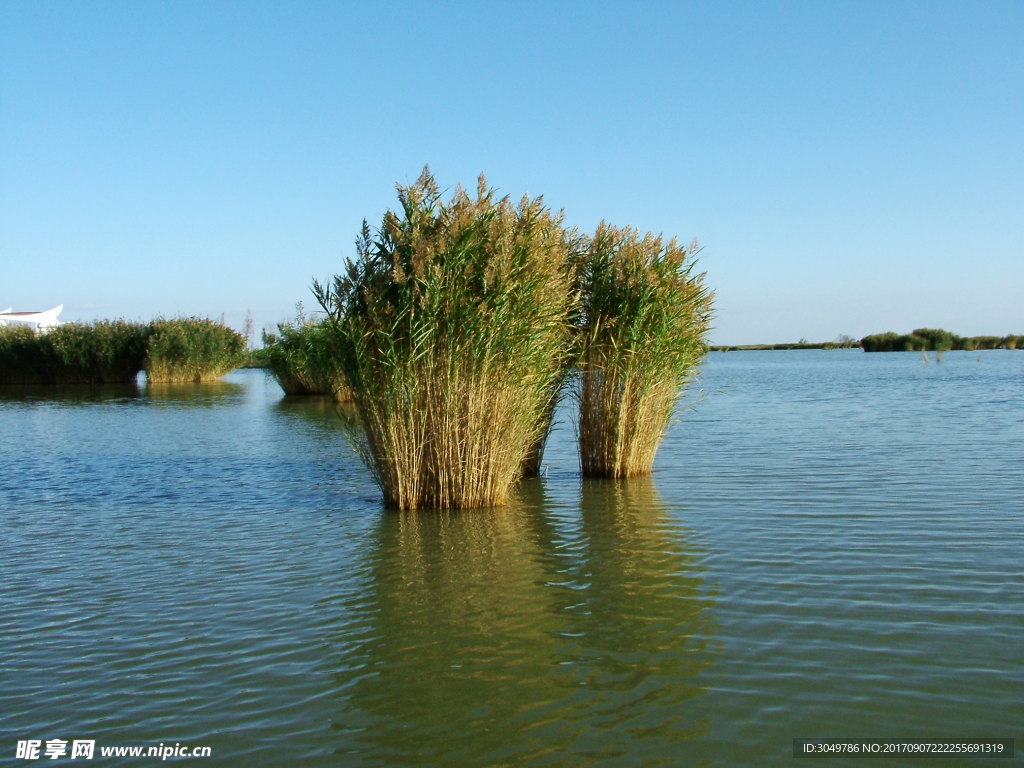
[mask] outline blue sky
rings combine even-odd
[[[589,231],[601,219],[701,241],[701,266],[717,295],[715,343],[786,342],[938,325],[963,334],[1024,332],[1024,2],[1013,1],[614,2],[139,2],[0,0],[0,306],[32,311],[65,303],[64,320],[192,314],[224,318],[239,329],[250,310],[259,328],[289,318],[299,300],[312,309],[311,281],[340,271],[364,217],[374,224],[394,201],[394,183],[412,181],[428,163],[441,183],[473,185],[480,171],[502,192],[540,194],[571,223]]]

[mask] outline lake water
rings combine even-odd
[[[200,766],[790,766],[794,738],[1014,737],[1024,749],[1024,351],[954,352],[925,365],[920,354],[796,351],[712,353],[664,442],[653,477],[624,482],[580,481],[568,406],[549,444],[547,477],[524,483],[514,504],[492,511],[402,514],[382,511],[377,490],[348,446],[331,403],[289,401],[262,371],[237,371],[217,385],[140,387],[94,391],[0,390],[0,533],[0,755],[13,761],[18,740],[95,739],[98,765],[146,765],[156,758],[98,759],[100,746],[178,744],[212,748]],[[925,765],[963,764],[935,758]]]

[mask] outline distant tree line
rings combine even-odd
[[[944,329],[917,328],[908,334],[899,334],[891,332],[869,335],[861,339],[860,345],[865,352],[915,351],[983,350],[1004,348],[1009,349],[1024,348],[1024,335],[962,337]]]
[[[822,342],[809,342],[805,337],[796,342],[769,344],[732,345],[715,345],[707,347],[709,351],[718,351],[722,352],[735,351],[796,350],[822,349],[829,350],[854,348],[860,346],[860,342],[845,334],[840,334],[834,341]]]

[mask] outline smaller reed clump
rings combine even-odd
[[[206,318],[189,317],[168,320],[162,319],[153,322],[144,364],[148,382],[154,383],[167,383],[200,382],[214,380],[243,364],[246,358],[246,342],[238,332],[222,324]]]
[[[505,503],[544,427],[544,416],[572,341],[568,320],[574,296],[568,266],[569,239],[560,216],[552,214],[539,199],[524,198],[516,205],[507,198],[498,199],[481,176],[475,198],[459,187],[445,202],[432,175],[426,169],[414,185],[398,188],[400,211],[387,213],[376,233],[365,224],[357,245],[359,258],[328,286],[314,284],[314,293],[330,317],[341,364],[358,409],[361,425],[357,445],[383,493],[387,505],[396,509],[490,507]]]
[[[324,321],[307,320],[300,312],[294,323],[278,323],[277,333],[262,333],[264,346],[260,354],[261,361],[267,366],[287,395],[331,395],[336,402],[350,401],[351,396],[333,349],[335,338],[328,323]]]
[[[44,333],[38,333],[26,326],[0,327],[0,384],[97,384],[132,382],[142,368],[150,332],[150,325],[117,320],[85,324],[65,323]]]
[[[706,351],[705,337],[709,328],[713,295],[704,283],[704,274],[694,273],[696,245],[682,246],[674,239],[665,242],[662,237],[628,228],[619,229],[601,222],[580,262],[578,281],[583,303],[578,367],[579,439],[583,475],[616,478],[646,474],[652,470],[655,456],[681,390],[690,381]]]

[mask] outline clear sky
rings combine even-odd
[[[0,309],[41,310],[64,302],[63,320],[191,314],[220,318],[240,329],[248,309],[260,328],[288,319],[299,300],[312,309],[311,280],[340,272],[364,217],[374,224],[394,201],[394,183],[412,181],[428,163],[442,185],[473,185],[480,171],[502,192],[540,194],[571,223],[589,231],[601,219],[701,241],[701,265],[717,295],[715,343],[787,342],[937,325],[965,335],[1024,333],[1024,8],[1022,0],[836,0],[732,2],[358,2],[187,0],[152,2],[0,0]]]

